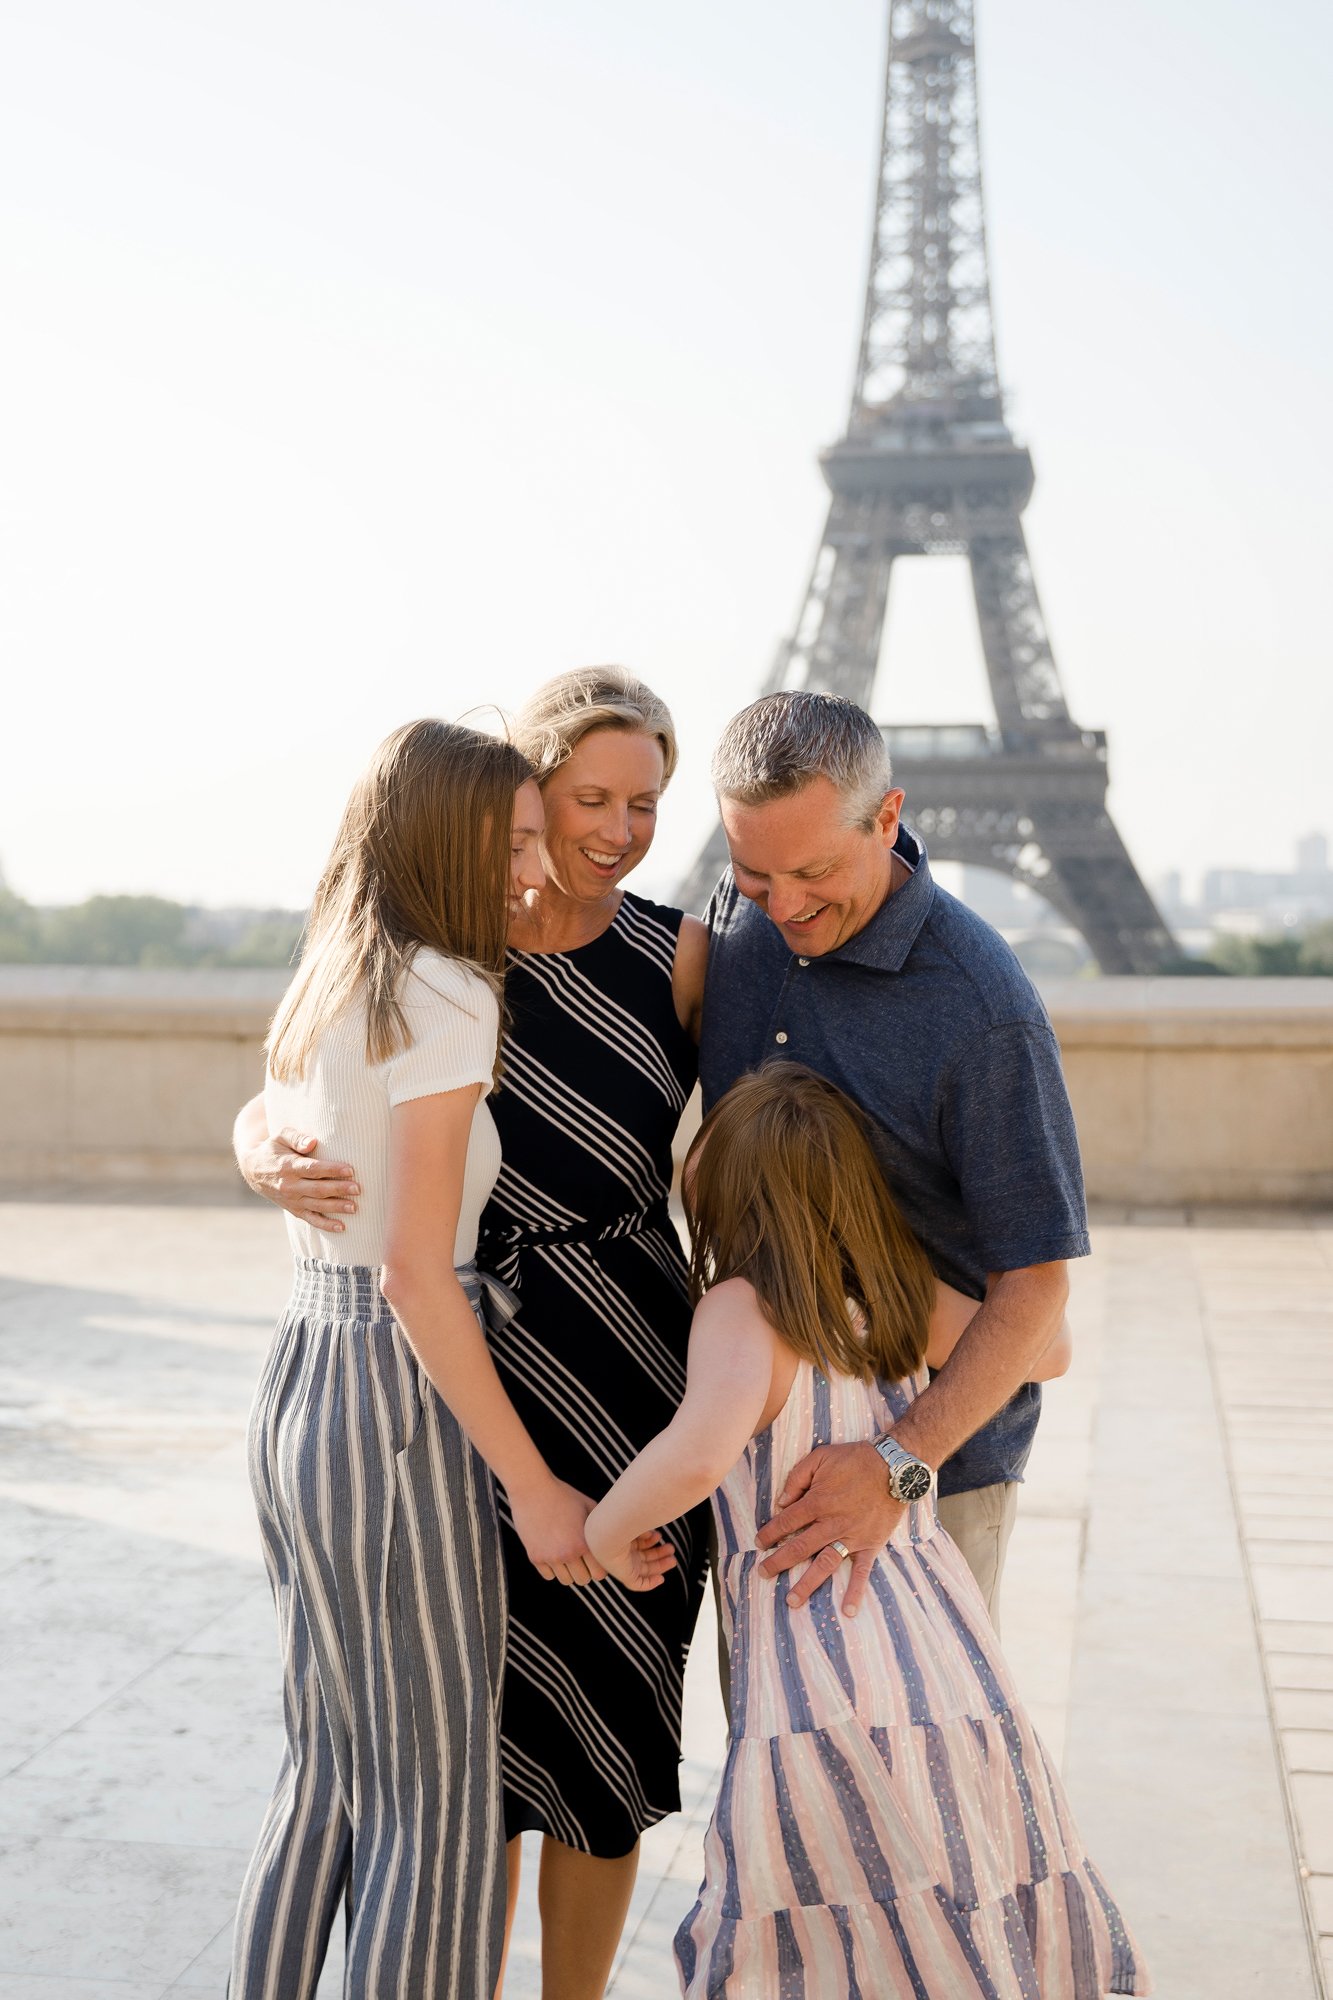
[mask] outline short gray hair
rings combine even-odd
[[[749,705],[728,723],[714,753],[710,772],[717,795],[747,805],[759,805],[794,793],[818,777],[825,777],[847,800],[847,823],[868,832],[891,785],[891,766],[883,734],[866,711],[845,698],[827,693],[806,690],[769,693]]]

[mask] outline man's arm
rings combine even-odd
[[[1062,1262],[991,1275],[985,1300],[963,1335],[948,1362],[892,1430],[896,1440],[935,1469],[987,1423],[1033,1375],[1033,1371],[1060,1331],[1069,1294],[1067,1266]]]
[[[289,1127],[271,1138],[268,1133],[263,1093],[258,1094],[241,1108],[233,1127],[233,1144],[239,1170],[252,1190],[323,1233],[341,1233],[346,1226],[342,1218],[356,1213],[360,1190],[352,1165],[313,1158],[318,1141]]]
[[[985,1300],[964,1331],[945,1366],[892,1430],[896,1440],[935,1470],[988,1422],[1026,1381],[1060,1331],[1069,1290],[1066,1265],[1060,1261],[991,1275]],[[759,1546],[774,1550],[760,1572],[771,1577],[805,1560],[811,1565],[789,1594],[789,1602],[800,1605],[841,1563],[832,1543],[840,1540],[853,1554],[853,1568],[843,1607],[853,1611],[860,1601],[871,1566],[905,1510],[888,1495],[886,1469],[871,1444],[820,1447],[792,1469],[778,1498],[779,1511],[757,1534]]]
[[[934,1375],[943,1369],[972,1321],[982,1309],[982,1302],[969,1297],[937,1278],[935,1305],[931,1319],[925,1360],[928,1368]],[[1040,1383],[1067,1374],[1072,1356],[1072,1331],[1066,1312],[1052,1341],[1032,1365],[1027,1382]]]
[[[1077,1140],[1054,1035],[1038,1005],[959,1042],[940,1088],[940,1133],[945,1160],[956,1181],[971,1239],[990,1274],[984,1303],[964,1330],[950,1359],[893,1432],[896,1439],[935,1469],[980,1429],[1035,1372],[1059,1331],[1068,1290],[1065,1258],[1087,1254],[1089,1245]],[[835,1564],[834,1538],[855,1552],[848,1598],[859,1598],[874,1558],[903,1512],[888,1496],[884,1472],[871,1445],[814,1453],[789,1476],[779,1515],[758,1536],[766,1547],[795,1529],[796,1541],[768,1560],[771,1569],[817,1555],[794,1594],[801,1602]]]

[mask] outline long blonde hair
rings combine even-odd
[[[594,730],[604,728],[645,734],[657,741],[663,756],[663,789],[670,780],[677,763],[677,742],[673,719],[665,703],[644,682],[617,665],[576,669],[547,680],[527,699],[513,720],[513,738],[532,765],[540,785],[570,757],[579,742]]]
[[[398,993],[419,947],[426,946],[465,962],[500,993],[508,915],[509,854],[515,791],[533,772],[513,744],[461,726],[429,718],[403,726],[383,741],[351,794],[312,905],[300,966],[268,1032],[266,1050],[270,1072],[283,1082],[301,1079],[321,1033],[353,1000],[365,995],[367,1062],[383,1062],[411,1041]]]
[[[737,1082],[706,1118],[686,1157],[684,1179],[691,1244],[690,1288],[695,1299],[726,1277],[739,1275],[751,1282],[765,1316],[796,1353],[824,1371],[897,1380],[917,1372],[924,1359],[934,1298],[934,1278],[922,1247],[901,1217],[877,1161],[861,1111],[838,1087],[801,1065],[776,1060]]]

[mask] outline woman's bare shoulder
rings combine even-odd
[[[707,965],[709,933],[705,925],[696,917],[687,914],[682,916],[673,967],[672,982],[678,1016],[683,1024],[697,1039]]]
[[[706,968],[709,939],[708,929],[698,917],[686,914],[682,916],[678,937],[675,964],[677,972],[701,979]]]

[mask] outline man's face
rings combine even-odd
[[[728,842],[737,889],[763,909],[795,955],[814,957],[830,953],[862,929],[882,906],[891,886],[892,853],[904,794],[900,790],[886,793],[873,827],[868,831],[846,825],[847,800],[821,775],[790,795],[758,806],[722,797],[719,810]]]

